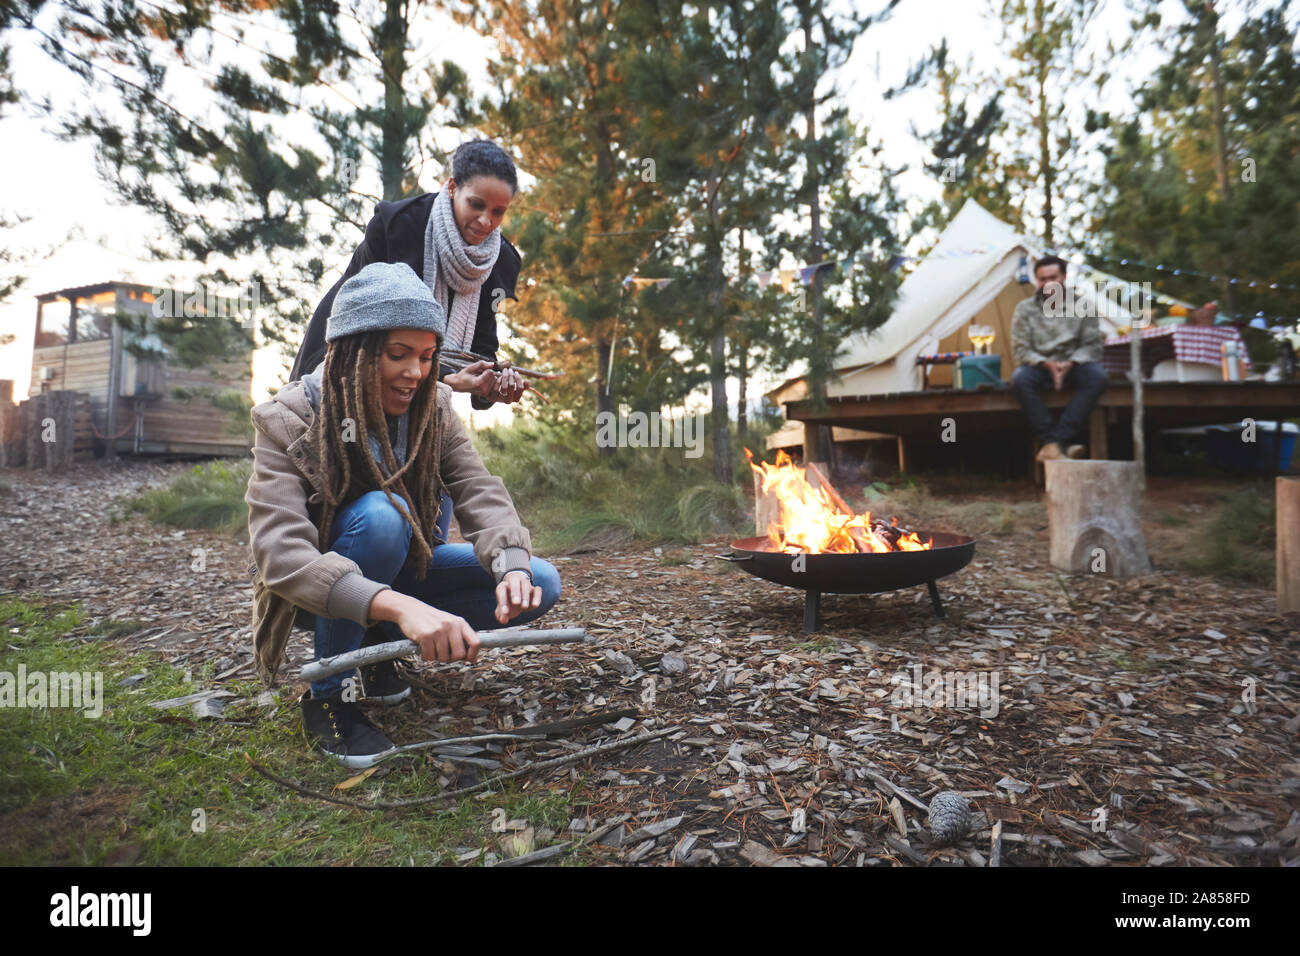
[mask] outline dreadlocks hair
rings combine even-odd
[[[320,472],[324,482],[323,506],[318,527],[319,540],[326,546],[334,518],[341,505],[370,490],[381,490],[412,527],[418,550],[418,578],[425,578],[439,514],[438,445],[441,430],[437,406],[438,351],[408,410],[408,444],[405,463],[398,467],[388,434],[383,407],[379,360],[388,334],[384,329],[343,337],[328,344],[324,361],[317,438]],[[369,434],[376,432],[389,478],[384,478],[370,450]],[[354,433],[348,441],[343,438],[344,426],[350,419]]]

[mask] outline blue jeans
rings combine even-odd
[[[1064,447],[1083,434],[1089,414],[1105,389],[1107,376],[1100,362],[1075,363],[1065,376],[1063,388],[1074,392],[1055,426],[1050,412],[1039,392],[1053,387],[1051,372],[1038,365],[1021,365],[1012,373],[1011,388],[1022,406],[1034,435],[1045,444],[1055,442]]]
[[[453,503],[449,496],[443,490],[441,497],[439,516],[437,523],[438,535],[444,542],[448,539],[450,523],[453,515]]]
[[[334,519],[331,530],[331,549],[356,562],[366,579],[391,585],[394,590],[465,619],[476,631],[525,624],[542,616],[557,603],[562,585],[555,566],[534,556],[531,561],[532,582],[543,590],[540,608],[522,613],[503,625],[495,618],[496,601],[494,576],[480,566],[470,544],[447,544],[435,547],[426,578],[416,581],[414,565],[404,566],[412,538],[412,528],[381,491],[369,491],[344,507]],[[356,650],[361,646],[366,629],[355,621],[315,617],[315,658],[319,659]],[[338,694],[348,673],[333,675],[311,684],[313,698]],[[402,640],[404,636],[393,622],[380,622],[388,640]]]

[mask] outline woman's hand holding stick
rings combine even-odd
[[[535,388],[523,382],[522,375],[546,379],[556,379],[559,375],[512,367],[508,360],[504,363],[495,363],[485,358],[466,359],[461,356],[471,356],[475,353],[447,352],[440,359],[440,364],[454,371],[447,378],[447,383],[457,391],[469,392],[491,400],[512,403],[518,401],[524,391],[533,391],[543,402],[550,404],[545,395]]]

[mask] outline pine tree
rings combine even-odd
[[[149,246],[154,258],[203,263],[199,286],[219,291],[254,288],[262,306],[263,336],[291,347],[321,292],[326,268],[337,265],[361,238],[373,200],[399,198],[417,190],[421,159],[433,151],[427,138],[446,121],[467,127],[473,121],[464,74],[453,64],[411,63],[409,34],[435,7],[427,3],[387,0],[361,13],[371,19],[344,18],[337,0],[287,0],[250,6],[241,0],[188,0],[179,8],[148,0],[47,0],[60,8],[57,33],[26,23],[50,58],[80,76],[95,95],[59,120],[65,137],[93,142],[101,177],[122,201],[153,213],[161,227]],[[294,47],[276,52],[260,47],[254,26],[292,36]]]
[[[1049,248],[1078,232],[1077,217],[1087,178],[1081,167],[1084,127],[1079,122],[1078,94],[1090,82],[1105,81],[1106,73],[1094,73],[1082,52],[1087,31],[1099,7],[1097,0],[1002,0],[1000,14],[1010,71],[1005,79],[1006,143],[1010,148],[1008,170],[1012,192],[1025,213],[1024,224],[1041,235]]]
[[[772,219],[779,198],[764,177],[764,160],[772,157],[772,138],[784,139],[793,106],[775,77],[790,68],[779,51],[785,32],[778,2],[752,0],[746,3],[673,4],[660,6],[650,18],[671,41],[638,53],[630,65],[631,88],[653,92],[653,105],[636,126],[640,150],[659,157],[661,194],[688,231],[665,242],[665,255],[690,265],[678,292],[695,298],[695,309],[683,316],[679,330],[682,340],[709,369],[713,475],[723,485],[733,480],[726,385],[729,334],[740,303],[728,293],[738,277],[734,249],[739,230],[761,230]]]
[[[980,103],[980,89],[998,86],[990,77],[978,77],[969,60],[963,68],[953,62],[945,38],[914,65],[903,83],[885,93],[887,99],[933,84],[937,89],[940,107],[940,125],[925,132],[912,123],[912,134],[929,149],[933,159],[925,164],[925,168],[942,187],[942,201],[922,214],[927,224],[942,228],[969,198],[1006,222],[1021,222],[1024,214],[1011,192],[1000,150],[992,148],[993,138],[1005,128],[1003,90],[997,89]]]
[[[797,65],[786,93],[798,106],[800,126],[794,145],[800,164],[800,180],[787,195],[791,206],[807,210],[806,229],[784,231],[780,239],[781,248],[809,266],[833,259],[822,224],[827,189],[837,188],[841,197],[860,207],[872,205],[862,194],[855,195],[843,185],[852,151],[844,147],[855,135],[843,106],[826,107],[839,94],[824,78],[847,61],[858,38],[874,24],[885,19],[897,4],[896,0],[885,3],[876,14],[844,18],[834,14],[823,0],[790,0],[785,6],[786,19],[800,46]],[[815,407],[827,404],[827,387],[834,374],[834,355],[847,330],[883,320],[883,312],[873,317],[856,307],[847,313],[848,322],[833,328],[827,321],[826,270],[814,271],[806,301],[807,323],[795,334],[793,355],[807,362],[810,397]],[[804,456],[809,461],[827,461],[831,451],[831,432],[827,426],[805,428]],[[869,264],[857,278],[858,287],[870,275],[879,283],[881,272]],[[875,298],[878,306],[888,306],[882,285]],[[887,243],[894,238],[892,229],[882,237]],[[805,304],[802,290],[796,290],[799,303]],[[849,254],[859,249],[841,246]],[[853,237],[861,234],[849,224]],[[871,225],[880,225],[873,216]]]
[[[1134,92],[1135,114],[1112,121],[1104,147],[1106,180],[1098,195],[1096,230],[1109,239],[1111,256],[1164,265],[1164,270],[1098,263],[1136,281],[1150,281],[1167,293],[1195,301],[1218,296],[1222,310],[1229,315],[1300,315],[1300,296],[1277,286],[1300,283],[1300,184],[1293,173],[1300,159],[1300,56],[1296,51],[1297,29],[1286,22],[1287,3],[1246,16],[1231,38],[1224,33],[1215,4],[1189,1],[1182,17],[1168,23],[1155,3],[1142,4],[1136,25],[1138,38],[1151,37],[1162,61]],[[1216,276],[1214,280],[1189,274],[1189,270]]]
[[[501,59],[488,67],[497,96],[482,103],[486,129],[496,140],[510,145],[536,183],[512,205],[511,217],[528,275],[517,306],[510,309],[512,327],[527,334],[542,365],[566,369],[566,378],[542,387],[560,397],[552,410],[578,415],[614,413],[620,394],[609,374],[619,342],[635,342],[653,358],[657,333],[649,335],[635,294],[623,283],[673,226],[669,209],[659,199],[657,156],[635,150],[632,131],[644,114],[639,91],[630,86],[625,71],[630,48],[664,41],[658,26],[637,12],[635,3],[546,2],[526,9],[506,0],[457,8],[457,19],[495,37]]]

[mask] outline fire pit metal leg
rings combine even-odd
[[[818,630],[820,626],[820,614],[821,592],[817,590],[807,590],[806,597],[804,619],[804,633],[811,633]]]
[[[946,612],[941,600],[935,580],[932,580],[927,582],[930,597],[932,601],[934,613],[938,617],[944,617]]]

